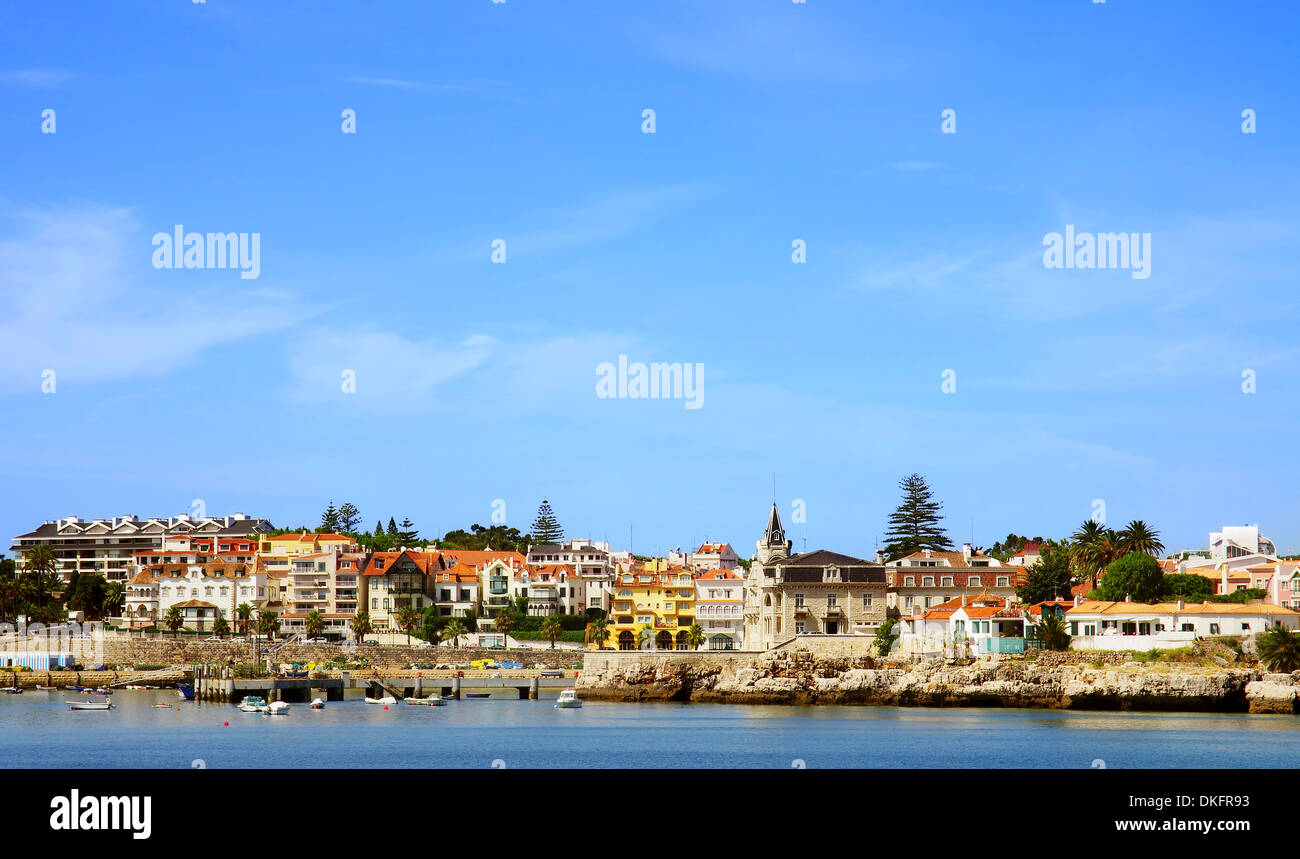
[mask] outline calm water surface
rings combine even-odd
[[[18,696],[0,695],[0,767],[189,768],[197,758],[210,768],[271,767],[429,767],[486,768],[501,760],[508,767],[669,767],[790,768],[797,759],[810,768],[859,767],[1088,767],[1099,758],[1110,768],[1300,767],[1300,717],[1289,716],[1063,712],[1035,710],[589,703],[577,710],[554,710],[552,700],[464,700],[436,708],[396,705],[388,709],[355,701],[331,702],[320,712],[295,703],[287,717],[240,713],[233,705],[181,703],[174,690],[122,691],[112,696],[117,709],[108,712],[70,711],[64,701],[82,698],[75,693],[30,691]],[[174,705],[166,710],[150,707],[159,700]]]

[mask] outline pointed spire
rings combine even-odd
[[[785,540],[784,533],[776,503],[773,503],[765,531],[764,538],[767,545],[772,546],[784,544]]]

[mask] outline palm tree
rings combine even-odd
[[[635,634],[638,647],[648,644],[653,648],[656,642],[654,629],[648,625],[643,625],[636,628]]]
[[[171,606],[165,614],[163,620],[164,625],[176,635],[178,632],[183,625],[183,615],[181,610],[175,606]]]
[[[554,650],[556,640],[564,631],[560,616],[556,615],[551,615],[544,619],[541,624],[541,632],[548,637],[550,641],[550,648]]]
[[[1288,630],[1279,623],[1260,636],[1257,641],[1257,649],[1260,660],[1273,671],[1279,673],[1289,673],[1300,670],[1300,632]]]
[[[1135,552],[1158,556],[1163,552],[1164,546],[1159,537],[1159,532],[1152,530],[1143,520],[1133,520],[1118,534],[1118,541],[1123,553]]]
[[[518,626],[519,620],[519,616],[508,607],[501,609],[493,619],[493,623],[496,629],[502,633],[503,637],[503,646],[511,632]]]
[[[319,610],[313,609],[307,613],[304,623],[305,634],[309,638],[317,638],[323,634],[324,626],[324,620]]]
[[[364,636],[372,632],[373,628],[368,611],[358,611],[354,617],[350,620],[350,628],[358,642],[364,640]]]
[[[604,618],[598,618],[587,625],[587,641],[596,643],[598,649],[604,649],[604,644],[611,636],[611,632],[608,620]]]
[[[1066,621],[1062,615],[1049,612],[1044,612],[1040,621],[1035,628],[1037,638],[1041,640],[1048,649],[1056,651],[1068,651],[1071,638]]]
[[[1071,560],[1080,574],[1090,578],[1093,590],[1097,585],[1097,579],[1101,572],[1113,561],[1125,553],[1120,549],[1119,536],[1113,529],[1108,529],[1094,520],[1088,518],[1070,538],[1072,542]]]
[[[20,578],[20,585],[26,590],[28,601],[33,608],[48,610],[55,598],[54,593],[62,589],[64,584],[60,568],[60,563],[48,545],[38,545],[24,553],[24,563]]]
[[[703,630],[698,623],[694,623],[687,629],[685,641],[693,650],[698,650],[701,645],[705,643],[705,636]]]
[[[423,617],[423,613],[412,607],[407,607],[398,612],[397,618],[398,626],[406,632],[409,646],[411,642],[411,635],[421,624]]]
[[[239,604],[235,611],[236,616],[241,626],[241,630],[244,634],[248,634],[250,620],[254,612],[253,607],[246,602]]]
[[[224,615],[217,617],[213,625],[213,632],[218,637],[223,637],[229,634],[231,630],[229,622]]]
[[[268,609],[263,609],[259,611],[256,621],[256,628],[258,633],[265,636],[269,639],[273,639],[276,631],[279,627],[279,619],[277,613]]]
[[[109,582],[106,587],[103,603],[103,613],[107,616],[112,616],[116,614],[120,614],[124,607],[125,596],[126,592],[123,582]]]
[[[454,648],[459,646],[459,638],[467,634],[467,629],[463,623],[458,619],[453,619],[444,626],[442,630],[442,636],[443,640],[451,639]]]

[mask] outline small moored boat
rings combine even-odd
[[[555,709],[574,708],[582,708],[582,701],[577,697],[576,690],[572,688],[567,688],[562,691],[559,696],[555,705]]]
[[[310,708],[314,710],[318,710],[323,709],[325,705],[323,700],[319,698],[315,698],[310,704]]]
[[[447,700],[443,698],[439,694],[435,693],[425,698],[414,698],[406,699],[406,703],[412,705],[437,706],[446,706]]]
[[[113,708],[112,702],[107,701],[64,701],[69,705],[71,710],[108,710]]]
[[[372,698],[368,696],[364,697],[365,704],[381,704],[385,705],[396,704],[398,700],[393,696],[389,695],[381,698]]]
[[[254,713],[265,713],[269,712],[269,708],[266,702],[262,697],[254,695],[250,695],[243,698],[238,707],[239,711]]]
[[[268,711],[270,715],[287,715],[291,705],[287,702],[281,701],[274,701],[269,704]]]

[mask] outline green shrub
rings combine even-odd
[[[510,637],[522,641],[544,641],[549,643],[549,637],[539,631],[523,631],[516,629],[510,633]],[[585,636],[585,624],[583,629],[575,630],[566,630],[558,637],[556,641],[583,643]]]

